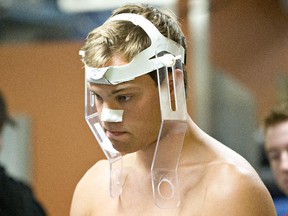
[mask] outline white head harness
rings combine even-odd
[[[153,24],[148,20],[142,16],[135,14],[120,14],[111,18],[106,22],[110,22],[118,20],[124,20],[129,21],[136,25],[141,27],[147,34],[151,40],[151,44],[149,47],[137,54],[129,64],[121,66],[115,66],[100,68],[95,68],[85,65],[85,71],[87,74],[87,78],[89,82],[101,84],[110,84],[114,85],[119,83],[128,81],[164,66],[170,67],[174,64],[177,59],[181,59],[182,63],[184,63],[185,51],[183,47],[172,40],[163,36]],[[163,51],[171,53],[158,58],[154,58],[157,53],[155,53],[156,51],[159,53]],[[81,55],[86,55],[80,51],[80,52]]]

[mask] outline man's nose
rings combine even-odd
[[[281,165],[281,170],[283,170],[288,171],[288,151],[283,151],[281,154],[281,164],[280,167]]]
[[[122,122],[123,116],[123,112],[124,112],[123,110],[119,110],[111,109],[104,107],[101,112],[100,119],[101,121],[106,122]]]
[[[100,106],[97,107],[100,109],[98,109],[100,121],[105,122],[122,122],[123,120],[123,114],[124,110],[120,109],[122,108],[116,100],[111,99],[107,98],[109,99],[102,99],[102,102]]]

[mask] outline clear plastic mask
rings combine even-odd
[[[122,190],[122,155],[115,149],[114,149],[112,144],[106,135],[101,125],[100,117],[97,111],[95,97],[90,90],[88,86],[87,77],[87,73],[85,76],[85,117],[86,121],[94,135],[98,143],[102,149],[105,155],[109,162],[110,166],[110,197],[117,197],[121,194]]]
[[[141,52],[127,65],[103,68],[91,68],[85,64],[85,118],[89,126],[97,140],[110,164],[110,193],[111,197],[116,197],[120,195],[122,191],[122,157],[121,153],[114,149],[101,126],[101,121],[98,115],[94,98],[88,87],[89,82],[101,84],[115,85],[119,83],[128,81],[152,71],[157,71],[160,106],[162,119],[161,125],[151,168],[151,175],[153,195],[155,204],[161,208],[174,208],[179,206],[180,199],[177,170],[183,142],[187,127],[186,118],[187,113],[183,71],[182,66],[184,62],[184,48],[162,35],[152,23],[140,15],[132,14],[121,14],[113,17],[111,21],[116,20],[125,20],[130,21],[137,25],[141,26],[151,39],[152,43],[150,47]]]
[[[180,60],[176,60],[175,64],[170,67],[164,67],[157,70],[161,114],[162,120],[156,147],[151,168],[151,174],[154,200],[156,205],[161,208],[168,208],[177,207],[180,203],[180,198],[178,180],[177,170],[183,143],[187,128],[186,118],[187,113],[183,70],[181,66],[182,64]]]

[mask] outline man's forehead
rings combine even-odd
[[[266,141],[266,148],[272,148],[277,146],[282,147],[288,147],[288,121],[286,122],[284,122],[272,127],[270,127],[267,131],[265,139]]]
[[[97,84],[90,82],[88,82],[88,88],[92,91],[97,91],[95,90],[104,91],[110,91],[112,92],[132,89],[134,90],[148,87],[150,81],[154,86],[154,83],[152,79],[151,79],[149,75],[145,74],[146,75],[143,75],[134,79],[135,80],[128,81],[114,85]]]
[[[287,135],[288,133],[288,119],[287,121],[280,123],[274,126],[272,126],[268,128],[266,136],[278,136],[282,135],[280,136]]]
[[[94,83],[88,82],[88,88],[92,91],[109,91],[113,92],[115,91],[119,91],[132,88],[134,87],[134,88],[138,85],[134,85],[136,84],[125,82],[127,83],[122,83],[115,85],[96,84]]]

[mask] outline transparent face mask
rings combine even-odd
[[[183,142],[187,127],[186,118],[187,113],[183,70],[182,66],[184,62],[184,49],[173,41],[163,36],[152,23],[140,15],[132,14],[122,14],[114,16],[112,20],[125,20],[130,21],[137,25],[141,26],[151,39],[151,46],[136,55],[134,59],[126,65],[120,66],[114,66],[103,68],[93,68],[85,65],[85,117],[87,122],[103,151],[110,164],[110,193],[111,197],[118,197],[122,191],[122,154],[115,149],[106,135],[101,125],[101,120],[97,111],[94,96],[89,89],[89,83],[114,85],[132,80],[138,77],[153,71],[157,72],[160,107],[162,120],[151,168],[151,175],[153,195],[155,204],[161,208],[174,208],[179,206],[180,198],[177,170]],[[125,117],[123,121],[125,124]]]
[[[94,135],[98,143],[102,149],[105,155],[109,162],[110,168],[110,197],[117,197],[121,194],[122,190],[122,157],[121,153],[114,149],[112,144],[106,135],[101,125],[101,122],[99,114],[97,111],[95,97],[90,90],[87,80],[87,73],[85,73],[85,117],[86,121]]]
[[[161,116],[162,120],[156,147],[151,168],[151,174],[154,200],[156,205],[161,208],[170,208],[177,207],[180,203],[180,198],[178,180],[177,170],[187,126],[186,118],[187,113],[184,81],[184,77],[181,60],[177,59],[173,65],[157,69],[159,96],[160,102]],[[162,56],[160,54],[156,57]]]

